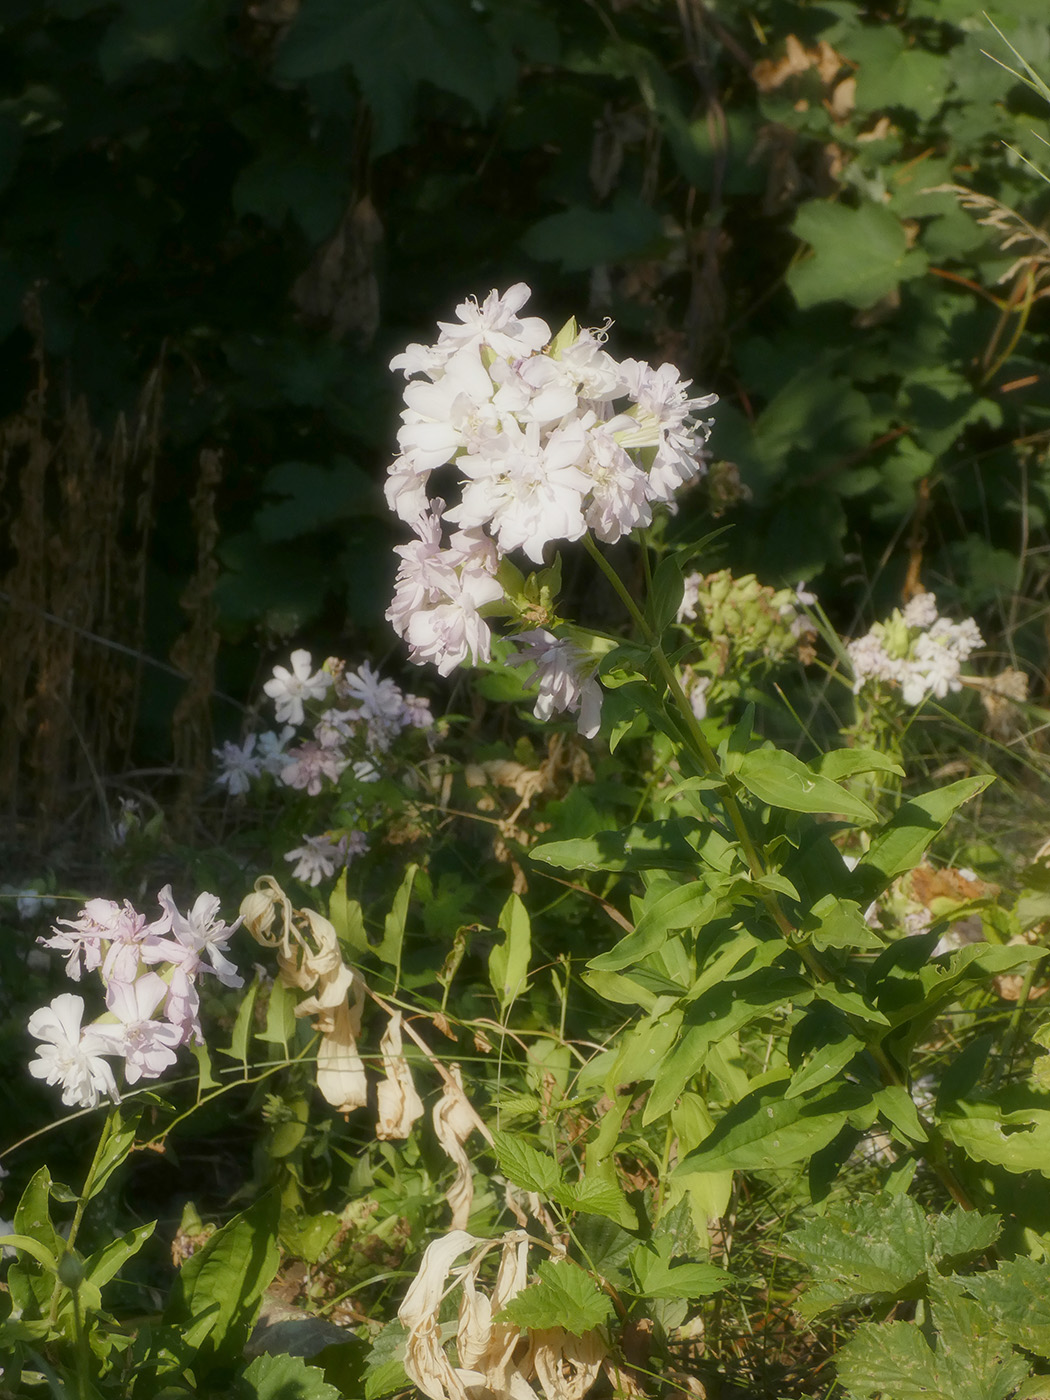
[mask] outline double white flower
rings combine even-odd
[[[520,282],[501,295],[493,290],[481,305],[471,299],[457,307],[458,322],[441,323],[435,345],[411,345],[390,363],[407,377],[398,457],[390,468],[386,489],[388,504],[414,531],[417,539],[397,549],[401,562],[388,619],[408,644],[413,662],[434,664],[444,676],[468,659],[487,662],[491,655],[491,633],[486,616],[504,595],[496,574],[502,557],[520,550],[533,565],[542,565],[547,545],[580,540],[588,530],[608,544],[651,522],[653,502],[671,502],[675,489],[700,472],[710,424],[695,415],[715,403],[715,396],[692,398],[674,366],[615,360],[604,347],[605,330],[577,330],[572,321],[555,339],[543,319],[518,316],[531,292]],[[533,662],[540,685],[537,716],[588,702],[581,732],[594,733],[600,696],[592,671],[581,672],[575,649],[532,633],[522,660]],[[449,506],[429,494],[430,476],[451,467],[458,498]],[[446,541],[445,524],[460,527]]]

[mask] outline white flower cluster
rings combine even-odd
[[[915,707],[931,695],[943,699],[949,692],[961,689],[961,666],[984,643],[974,619],[968,618],[957,624],[938,614],[935,595],[924,591],[912,599],[903,610],[896,609],[885,623],[876,623],[866,635],[847,644],[847,649],[854,675],[853,693],[859,693],[865,686],[882,682],[899,685],[904,704]]]
[[[296,649],[291,656],[291,670],[278,665],[262,689],[273,702],[281,731],[249,735],[242,746],[229,742],[214,751],[221,767],[218,783],[234,795],[245,793],[263,774],[270,773],[280,785],[318,796],[327,782],[334,785],[349,768],[360,783],[378,781],[382,759],[405,729],[428,730],[434,725],[428,700],[403,692],[393,680],[382,677],[367,661],[352,671],[340,660],[332,657],[315,674],[309,651]],[[296,862],[293,875],[315,886],[370,847],[363,830],[303,837],[304,845],[287,853],[285,859]],[[311,708],[309,737],[296,734],[307,722],[307,705]]]
[[[191,1042],[202,1043],[197,978],[202,973],[214,974],[226,987],[241,987],[243,978],[221,950],[241,920],[228,926],[218,918],[219,897],[202,892],[186,916],[176,908],[169,885],[158,893],[161,916],[151,923],[130,904],[101,899],[89,900],[75,920],[58,920],[41,945],[66,953],[66,974],[78,983],[84,971],[98,971],[105,989],[106,1014],[84,1026],[85,999],[65,992],[31,1015],[27,1029],[41,1043],[29,1068],[30,1074],[62,1089],[62,1102],[70,1106],[94,1107],[103,1093],[119,1101],[119,1091],[109,1058],[121,1059],[126,1083],[160,1076],[176,1060],[178,1048]]]
[[[467,659],[489,661],[492,638],[485,611],[505,598],[498,572],[502,557],[519,549],[534,565],[542,565],[548,543],[580,540],[588,530],[608,544],[651,521],[654,502],[670,503],[677,488],[700,472],[709,425],[694,416],[714,403],[715,396],[691,398],[675,367],[666,364],[657,369],[636,360],[617,361],[604,349],[605,333],[568,324],[555,338],[543,319],[519,316],[531,290],[520,282],[501,295],[493,290],[481,305],[471,299],[457,307],[458,322],[441,323],[435,345],[412,344],[390,364],[407,378],[399,439],[400,454],[389,470],[386,492],[390,507],[414,530],[415,540],[396,549],[400,559],[395,595],[387,616],[417,664],[433,663],[444,676]],[[517,664],[533,664],[541,684],[537,715],[579,707],[586,689],[591,733],[596,692],[581,669],[579,648],[552,646],[534,631],[522,634],[523,649]],[[458,494],[451,505],[429,492],[431,475],[447,468],[448,486]]]

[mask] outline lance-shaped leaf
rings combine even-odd
[[[676,1167],[675,1176],[730,1169],[765,1170],[785,1167],[806,1159],[833,1140],[846,1123],[858,1118],[867,1123],[873,1115],[870,1091],[858,1085],[823,1084],[804,1097],[785,1098],[786,1076],[780,1076],[744,1096],[718,1123],[708,1138]]]

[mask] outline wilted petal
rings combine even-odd
[[[452,1230],[463,1229],[469,1218],[474,1192],[470,1161],[464,1146],[471,1133],[480,1122],[463,1090],[460,1067],[454,1064],[449,1067],[449,1078],[445,1082],[443,1093],[433,1112],[433,1125],[440,1144],[456,1166],[458,1175],[445,1196],[452,1210]]]
[[[392,1015],[379,1047],[382,1056],[385,1075],[377,1090],[378,1118],[376,1136],[382,1140],[407,1138],[415,1121],[423,1115],[424,1106],[415,1088],[409,1065],[402,1052],[401,1011],[396,1011]]]
[[[595,1382],[609,1348],[595,1329],[577,1337],[560,1328],[533,1331],[531,1360],[546,1400],[581,1400]]]

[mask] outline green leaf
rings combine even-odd
[[[996,1270],[961,1280],[962,1286],[977,1300],[986,1316],[991,1318],[997,1330],[1013,1343],[1045,1359],[1050,1359],[1050,1267],[1045,1259],[1038,1262],[1030,1258],[1020,1257],[999,1264]]]
[[[785,1097],[789,1099],[797,1097],[834,1078],[864,1047],[864,1043],[857,1037],[846,1033],[842,1038],[817,1048],[806,1062],[795,1071],[785,1093]]]
[[[121,1269],[128,1259],[134,1256],[152,1235],[157,1222],[150,1222],[130,1231],[109,1243],[83,1262],[85,1282],[100,1289]]]
[[[777,1170],[804,1160],[833,1140],[852,1115],[870,1104],[871,1093],[861,1086],[825,1084],[817,1087],[808,1097],[785,1098],[786,1077],[781,1076],[747,1094],[718,1123],[709,1137],[680,1163],[674,1175],[726,1170]]]
[[[500,1316],[507,1318],[523,1329],[538,1330],[560,1326],[577,1337],[609,1321],[612,1312],[612,1302],[597,1286],[589,1274],[568,1259],[554,1262],[546,1261],[538,1267],[538,1281],[526,1287],[507,1304]]]
[[[493,1135],[493,1147],[502,1173],[514,1184],[528,1191],[534,1191],[543,1196],[552,1197],[565,1186],[560,1168],[552,1156],[540,1152],[517,1136],[497,1130]]]
[[[281,1046],[286,1056],[289,1052],[289,1045],[296,1033],[297,1021],[295,1016],[296,992],[278,979],[270,985],[267,1005],[265,1029],[255,1032],[256,1038],[265,1043]]]
[[[89,1184],[88,1199],[94,1198],[105,1187],[113,1173],[127,1158],[134,1145],[140,1114],[137,1110],[125,1118],[120,1110],[113,1110],[105,1130],[106,1136]]]
[[[52,1183],[49,1170],[46,1166],[39,1168],[27,1185],[16,1208],[13,1221],[15,1233],[33,1238],[56,1261],[64,1251],[65,1245],[55,1229],[50,1216],[50,1202]]]
[[[507,52],[495,47],[480,13],[465,0],[356,0],[349,6],[342,0],[305,0],[278,52],[273,68],[277,78],[299,80],[350,67],[372,112],[376,126],[374,154],[384,154],[403,142],[409,134],[414,95],[422,81],[461,98],[482,118],[515,78],[515,64],[507,62]]]
[[[882,772],[904,777],[905,771],[896,760],[887,754],[875,750],[844,748],[829,751],[821,756],[817,766],[821,776],[836,781],[861,773]]]
[[[408,1389],[411,1384],[404,1369],[402,1359],[404,1355],[407,1329],[397,1320],[387,1324],[372,1341],[367,1356],[364,1379],[365,1400],[375,1400],[399,1390]]]
[[[232,1392],[236,1400],[341,1400],[342,1392],[326,1382],[323,1371],[306,1363],[300,1356],[263,1354],[255,1358],[237,1379]]]
[[[806,911],[802,926],[815,948],[820,951],[830,948],[853,948],[857,949],[880,948],[885,944],[868,925],[860,907],[856,902],[826,894]]]
[[[374,514],[377,508],[377,494],[373,481],[363,469],[347,458],[337,456],[330,467],[299,461],[282,462],[267,472],[262,484],[266,494],[282,497],[281,502],[262,506],[254,513],[253,524],[258,536],[266,543],[297,539],[335,526],[340,522]],[[338,219],[343,203],[337,187],[334,218]]]
[[[989,1103],[968,1103],[962,1100],[955,1107],[958,1111],[941,1119],[940,1127],[947,1139],[960,1147],[975,1161],[1003,1167],[1008,1171],[1020,1174],[1032,1171],[1050,1179],[1050,1110],[1027,1108],[1005,1113],[996,1105]]]
[[[862,1323],[851,1341],[836,1354],[836,1367],[840,1382],[855,1396],[890,1396],[895,1400],[1006,1400],[1029,1373],[1026,1364],[1016,1356],[1003,1363],[976,1336],[970,1346],[952,1351],[942,1345],[935,1354],[917,1324],[906,1322]]]
[[[718,901],[705,884],[697,882],[673,888],[648,907],[637,921],[634,931],[622,940],[610,951],[590,960],[587,967],[596,972],[614,972],[640,962],[664,944],[670,932],[685,928],[702,926],[714,913]]]
[[[901,1085],[888,1085],[875,1094],[874,1103],[878,1110],[898,1131],[907,1142],[922,1143],[927,1140],[927,1135],[918,1117],[918,1112],[909,1092]]]
[[[254,1009],[261,981],[257,976],[243,992],[235,1019],[229,1047],[218,1047],[218,1052],[238,1060],[247,1076],[249,1057],[248,1049],[254,1026]]]
[[[399,976],[403,943],[413,884],[419,868],[417,864],[409,864],[406,868],[404,876],[394,898],[390,913],[385,917],[383,938],[374,950],[376,956],[389,965],[394,966]]]
[[[344,865],[329,900],[328,917],[334,928],[340,944],[354,956],[360,957],[373,952],[366,932],[362,907],[358,901],[348,898],[346,890],[347,869]]]
[[[654,572],[652,590],[647,602],[646,615],[654,632],[659,636],[677,617],[682,601],[684,589],[682,566],[677,555],[672,552],[662,559]]]
[[[761,1017],[773,1014],[784,1005],[803,1005],[811,999],[813,991],[804,980],[782,969],[759,966],[745,976],[730,979],[727,975],[733,965],[748,948],[737,943],[715,960],[709,975],[720,973],[711,987],[693,1001],[686,1013],[682,1032],[672,1053],[660,1064],[635,1068],[656,1080],[642,1119],[648,1124],[670,1109],[681,1092],[702,1068],[707,1050]],[[774,947],[761,950],[759,956],[777,956],[780,950]],[[632,1067],[624,1066],[626,1075]]]
[[[563,869],[601,871],[677,870],[696,871],[698,855],[685,836],[697,832],[697,822],[686,819],[674,819],[633,826],[621,831],[608,831],[584,838],[543,843],[529,849],[531,859]]]
[[[857,73],[856,104],[858,112],[875,112],[894,107],[904,108],[913,113],[923,122],[930,121],[940,109],[946,97],[950,75],[949,65],[945,56],[916,47],[903,49],[886,62],[862,62]]]
[[[866,823],[876,820],[878,815],[869,805],[831,780],[815,773],[804,763],[788,752],[773,748],[764,748],[743,754],[736,770],[736,777],[752,795],[774,807],[798,812],[839,814]]]
[[[649,1298],[692,1299],[708,1296],[722,1290],[732,1281],[731,1276],[721,1269],[708,1263],[690,1262],[674,1264],[671,1259],[671,1239],[665,1236],[656,1239],[656,1248],[640,1246],[635,1249],[629,1262],[640,1292]]]
[[[870,900],[882,893],[897,876],[915,867],[928,847],[962,805],[986,789],[993,780],[990,776],[962,779],[903,803],[890,821],[874,835],[869,849],[853,872],[863,891],[862,899]]]
[[[254,214],[272,228],[279,229],[287,216],[293,217],[312,244],[318,244],[333,233],[346,207],[348,178],[344,165],[327,159],[314,149],[289,145],[272,149],[241,169],[231,191],[231,204],[238,215]],[[339,489],[343,484],[333,472],[305,463],[289,463],[276,470],[299,467],[303,477],[291,487],[290,500],[283,506],[263,506],[255,515],[255,525],[262,539],[285,539],[317,529],[346,513]],[[317,490],[325,485],[332,493],[332,513],[326,519]],[[361,472],[362,501],[371,495],[368,478]]]
[[[881,1196],[848,1203],[806,1224],[787,1237],[787,1244],[814,1278],[795,1305],[806,1320],[862,1298],[893,1298],[917,1287],[931,1265],[932,1237],[930,1226],[920,1207],[909,1196]]]
[[[271,1190],[250,1208],[227,1223],[181,1266],[162,1317],[165,1324],[183,1329],[213,1311],[216,1319],[199,1345],[201,1369],[220,1364],[231,1365],[239,1358],[256,1318],[262,1296],[276,1275],[280,1260],[277,1235],[280,1213],[280,1195]]]
[[[586,1176],[577,1183],[567,1183],[554,1188],[553,1197],[566,1209],[619,1221],[623,1218],[627,1204],[623,1191],[614,1182],[591,1176]]]
[[[664,238],[663,224],[659,213],[634,194],[620,190],[610,205],[600,208],[575,205],[566,210],[547,216],[531,226],[520,240],[524,252],[540,261],[555,262],[566,272],[586,270],[600,263],[619,263],[643,256],[658,247]]]
[[[493,947],[490,953],[488,964],[490,982],[500,1002],[501,1017],[526,987],[531,953],[531,927],[527,910],[518,895],[511,894],[500,913],[499,926],[506,936],[504,942]]]
[[[949,1267],[954,1268],[991,1248],[999,1236],[1002,1224],[1000,1216],[957,1208],[930,1218],[933,1243],[933,1254],[941,1270]]]
[[[895,290],[902,281],[922,276],[928,267],[925,255],[917,249],[908,250],[906,232],[898,219],[884,206],[866,201],[857,209],[816,199],[800,206],[793,227],[794,234],[812,245],[814,255],[790,268],[786,278],[801,310],[829,301],[842,300],[855,307],[865,309]]]

